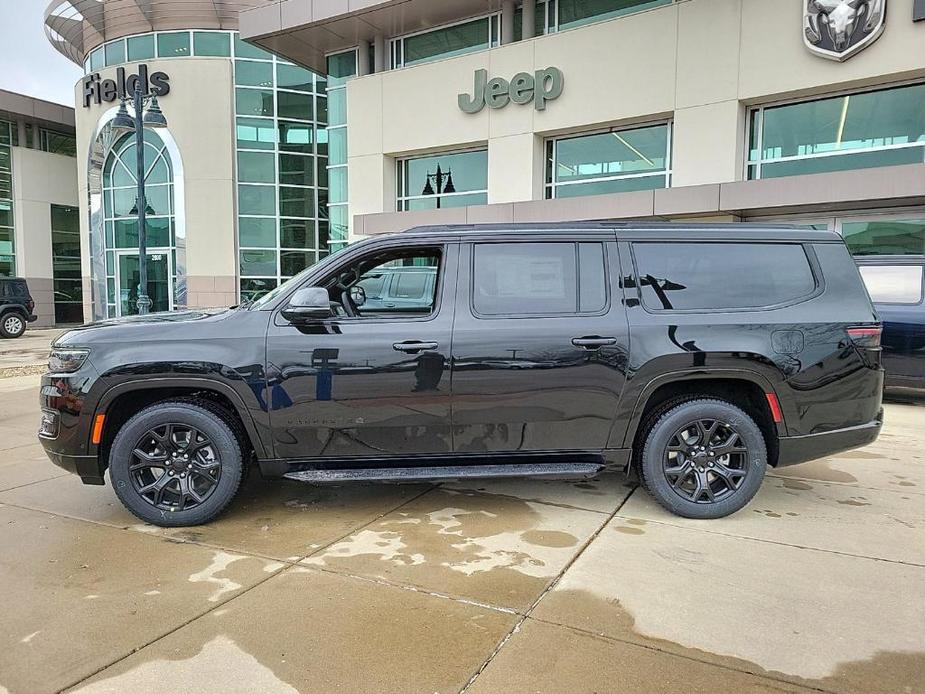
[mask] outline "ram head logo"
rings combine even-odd
[[[804,27],[804,41],[810,50],[826,58],[841,61],[845,60],[869,45],[883,32],[886,6],[886,0],[805,0]]]

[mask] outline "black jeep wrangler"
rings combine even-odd
[[[232,500],[251,461],[266,475],[316,483],[429,480],[509,476],[590,478],[608,467],[633,470],[663,507],[686,517],[717,518],[739,510],[756,494],[768,466],[786,466],[872,442],[881,428],[880,323],[849,252],[837,233],[779,227],[564,223],[423,228],[357,243],[315,265],[252,304],[221,311],[195,310],[103,321],[70,331],[56,340],[41,390],[43,414],[39,436],[51,460],[91,484],[103,484],[106,468],[118,496],[135,515],[156,525],[194,525],[214,519]],[[365,309],[370,278],[397,267],[434,267],[437,279],[413,284],[427,295],[391,308],[380,303]],[[413,280],[431,273],[404,273]]]
[[[38,317],[33,313],[35,305],[29,290],[26,279],[15,278],[0,278],[0,338],[18,338],[25,332],[27,323],[34,322]]]

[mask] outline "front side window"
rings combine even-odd
[[[787,243],[661,243],[639,242],[633,245],[638,281],[644,305],[651,310],[709,310],[766,307],[794,301],[812,294],[815,289],[815,280],[806,254],[801,244]]]
[[[912,266],[860,266],[859,270],[873,302],[914,305],[922,302],[923,279],[923,268],[917,265]]]
[[[801,103],[755,109],[751,113],[748,178],[756,179],[925,162],[925,84],[853,94]]]
[[[484,316],[511,315],[524,316],[587,313],[600,312],[606,305],[606,279],[603,244],[597,243],[548,242],[544,243],[483,243],[474,245],[472,306],[476,314]]]
[[[402,160],[399,163],[399,187],[397,205],[399,211],[456,207],[487,204],[488,153],[486,149],[467,152],[441,154]]]
[[[671,125],[665,124],[547,140],[546,198],[556,198],[665,188],[670,185],[670,151]]]

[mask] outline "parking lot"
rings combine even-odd
[[[165,691],[243,692],[346,691],[432,692],[779,691],[925,692],[925,408],[911,403],[889,404],[883,436],[871,447],[771,474],[749,508],[725,520],[698,522],[668,516],[629,478],[612,474],[592,482],[503,481],[434,485],[315,487],[251,476],[228,512],[207,527],[166,530],[142,524],[124,510],[109,487],[88,487],[49,463],[36,440],[38,375],[0,377],[0,514],[3,530],[0,540],[0,693]]]

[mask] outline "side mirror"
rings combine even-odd
[[[299,290],[292,296],[288,304],[281,312],[282,316],[292,323],[303,323],[311,319],[322,319],[332,317],[332,311],[328,291],[320,287],[307,287]]]

